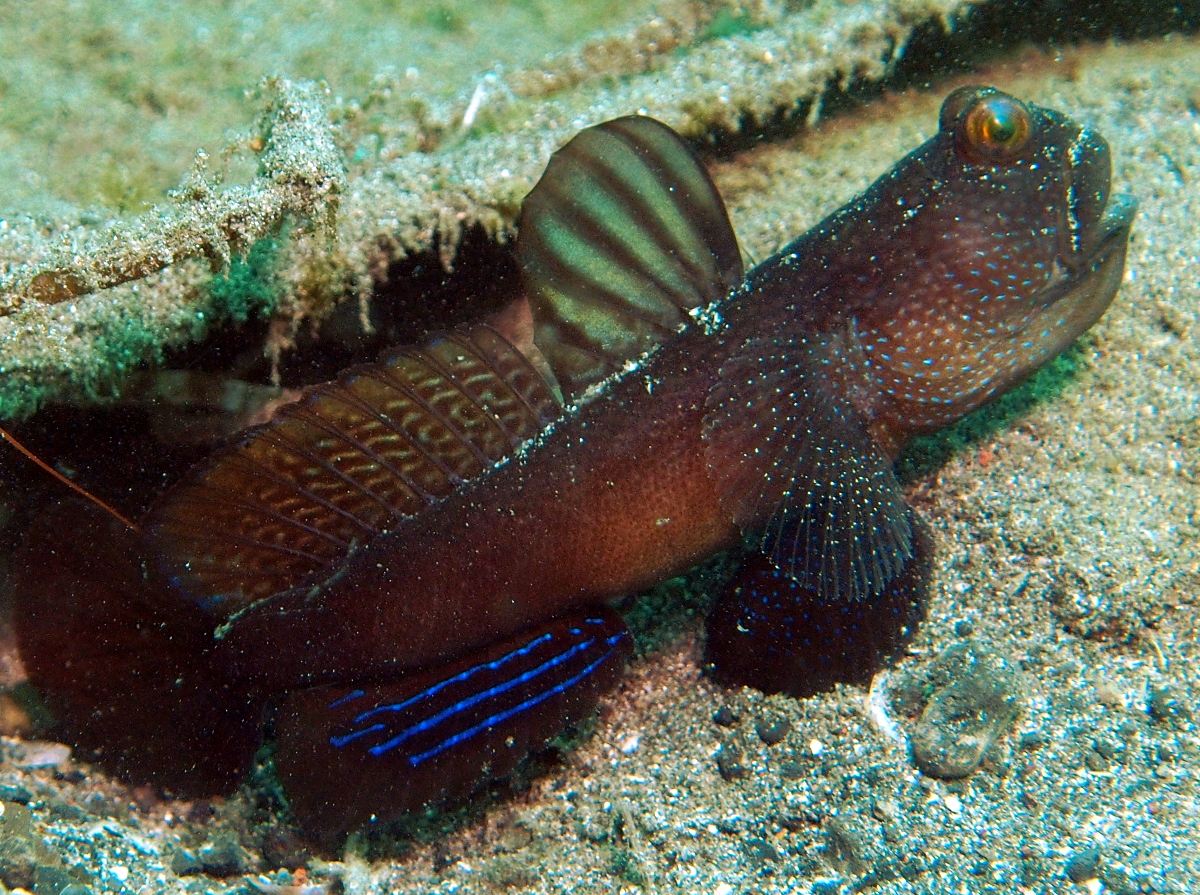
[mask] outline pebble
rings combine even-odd
[[[1192,714],[1190,708],[1175,688],[1169,685],[1151,687],[1147,709],[1152,719],[1156,722],[1167,726],[1180,727],[1191,720]]]
[[[786,739],[791,731],[791,723],[786,718],[774,719],[776,720],[761,719],[756,722],[756,732],[762,742],[769,746],[774,746]]]
[[[194,852],[183,848],[176,851],[171,860],[171,870],[179,877],[201,874],[221,878],[243,875],[249,872],[252,868],[250,857],[233,836],[222,836],[206,844]]]
[[[748,775],[748,771],[742,763],[742,751],[735,743],[727,743],[722,746],[716,757],[718,769],[722,777],[727,781],[731,781],[743,778]]]
[[[33,741],[16,742],[10,747],[9,761],[14,767],[30,769],[45,767],[53,767],[67,763],[71,756],[71,751],[68,746],[56,743]]]
[[[718,725],[724,727],[732,727],[736,725],[741,717],[728,706],[723,706],[714,713],[712,718],[713,722]]]
[[[962,643],[948,648],[933,664],[926,674],[927,680],[925,688],[929,693],[913,733],[912,746],[915,762],[926,775],[942,779],[956,779],[968,776],[978,768],[988,750],[1006,733],[1019,716],[1022,705],[1017,678],[1001,661],[985,653],[976,644]]]
[[[1097,847],[1089,847],[1071,856],[1067,863],[1065,872],[1068,878],[1073,882],[1081,884],[1088,882],[1098,877],[1101,854],[1101,849]]]

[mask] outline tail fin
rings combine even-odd
[[[34,522],[13,558],[14,622],[22,660],[32,683],[59,723],[58,736],[132,783],[146,783],[190,797],[228,790],[248,766],[259,742],[259,707],[232,687],[213,649],[212,622],[197,606],[175,596],[168,583],[145,563],[138,537],[90,504],[71,500]]]

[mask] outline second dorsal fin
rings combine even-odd
[[[398,351],[385,361],[353,368],[335,381],[310,388],[299,401],[281,408],[275,421],[249,432],[152,511],[145,528],[164,560],[165,570],[187,593],[223,617],[300,582],[346,555],[352,546],[370,540],[402,518],[413,515],[515,451],[560,414],[555,387],[544,379],[535,363],[490,324],[439,336],[424,348]]]
[[[582,131],[553,156],[545,172],[522,206],[517,251],[536,322],[535,338],[569,399],[682,329],[690,311],[724,298],[743,281],[743,267],[737,241],[722,199],[707,171],[684,141],[669,127],[649,117],[632,116],[609,121]]]

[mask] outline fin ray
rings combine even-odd
[[[742,282],[743,268],[738,245],[723,202],[710,176],[684,141],[667,126],[647,117],[629,116],[586,129],[556,153],[522,208],[517,250],[536,324],[535,338],[569,399],[653,348],[689,322],[687,311],[722,299]]]
[[[439,337],[420,350],[398,350],[383,362],[351,369],[337,380],[310,389],[298,402],[281,408],[275,421],[247,433],[151,512],[146,531],[164,558],[164,572],[199,602],[229,614],[313,576],[345,556],[349,546],[384,532],[398,519],[415,514],[507,456],[546,426],[560,412],[554,384],[545,381],[534,362],[495,328],[482,323],[472,329]]]
[[[507,776],[522,760],[568,726],[583,719],[615,683],[633,646],[621,617],[604,607],[587,614],[549,622],[446,666],[405,675],[397,681],[320,687],[290,695],[281,707],[277,731],[276,765],[293,809],[307,830],[329,841],[368,821],[383,822],[441,801],[465,797],[488,780]]]
[[[796,338],[750,340],[725,362],[707,400],[704,430],[706,462],[721,494],[722,504],[742,531],[748,545],[762,552],[774,565],[822,599],[858,600],[876,597],[900,574],[913,552],[910,517],[890,460],[880,451],[851,404],[826,387],[837,350],[827,344]]]

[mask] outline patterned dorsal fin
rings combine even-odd
[[[569,399],[681,330],[688,321],[688,312],[724,298],[743,281],[743,267],[735,235],[722,200],[709,174],[685,142],[666,125],[648,117],[630,116],[585,129],[556,153],[523,206],[516,246],[536,324],[536,339]]]
[[[146,526],[172,580],[209,609],[226,617],[254,602],[295,585],[345,556],[351,546],[371,540],[401,519],[413,515],[509,455],[560,414],[556,388],[538,372],[539,366],[490,324],[439,336],[424,348],[399,350],[382,362],[352,368],[335,381],[310,388],[301,399],[280,409],[272,423],[250,430],[152,512]]]

